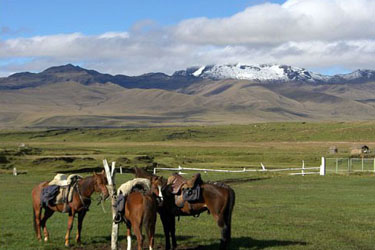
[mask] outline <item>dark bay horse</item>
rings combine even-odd
[[[65,246],[69,246],[69,240],[75,214],[78,214],[78,228],[76,238],[77,243],[81,243],[81,235],[82,223],[86,213],[91,203],[91,195],[95,192],[101,193],[102,199],[106,199],[109,195],[106,185],[108,184],[104,171],[100,174],[95,173],[91,176],[82,179],[78,181],[77,189],[74,191],[72,201],[68,203],[69,209],[68,228],[65,237]],[[49,182],[45,181],[34,187],[32,191],[32,198],[34,222],[34,226],[38,240],[41,240],[41,228],[43,229],[44,235],[44,241],[48,241],[49,236],[46,225],[48,218],[52,216],[55,211],[60,212],[64,211],[64,204],[48,205],[44,210],[44,215],[42,216],[41,193],[43,188],[47,186]]]
[[[127,241],[128,245],[127,249],[130,250],[131,248],[131,229],[132,229],[137,238],[137,249],[139,250],[143,249],[143,245],[142,226],[145,229],[148,240],[149,245],[149,249],[152,250],[154,245],[154,239],[155,229],[157,214],[157,203],[162,202],[163,198],[161,188],[162,183],[160,178],[154,178],[151,181],[151,189],[148,193],[143,193],[139,191],[131,192],[126,199],[124,215],[127,221]]]
[[[222,183],[215,183],[217,182],[207,183],[203,183],[200,185],[201,189],[201,199],[192,203],[184,202],[182,207],[175,204],[176,196],[172,192],[172,185],[165,183],[162,190],[164,199],[162,206],[158,210],[163,226],[165,237],[165,248],[171,250],[170,237],[172,241],[172,247],[174,250],[177,246],[175,234],[175,216],[189,216],[198,215],[203,212],[207,211],[212,214],[214,218],[221,230],[221,234],[220,249],[229,249],[229,242],[231,238],[231,221],[232,213],[235,202],[235,194],[232,188]],[[136,177],[148,178],[150,179],[155,178],[155,175],[149,173],[142,169],[135,168],[135,173]]]

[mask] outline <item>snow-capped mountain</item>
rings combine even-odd
[[[365,80],[375,80],[375,71],[369,70],[358,70],[348,74],[343,74],[331,76],[324,75],[312,72],[302,68],[284,65],[268,64],[255,65],[233,64],[229,64],[225,65],[213,65],[197,67],[192,67],[185,70],[175,72],[173,76],[186,76],[216,80],[228,79],[251,80],[262,82],[288,82],[292,81],[297,82],[322,83],[355,82]]]

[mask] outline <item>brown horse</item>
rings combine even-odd
[[[81,232],[83,219],[91,203],[91,196],[95,190],[95,192],[100,192],[102,196],[101,199],[106,199],[109,195],[106,187],[107,181],[104,171],[100,174],[95,173],[91,176],[82,179],[78,181],[77,189],[74,190],[72,201],[68,203],[69,209],[68,228],[65,237],[65,246],[69,246],[69,240],[75,214],[78,213],[78,228],[76,237],[76,241],[79,245],[81,241]],[[48,241],[49,236],[46,225],[48,218],[52,216],[54,212],[64,212],[64,204],[48,205],[45,209],[43,217],[42,216],[41,193],[44,187],[48,186],[48,182],[46,181],[34,187],[32,191],[32,198],[34,221],[34,226],[38,240],[41,240],[41,228],[43,228],[44,236],[44,241]]]
[[[221,230],[221,234],[220,249],[225,249],[229,248],[229,242],[231,238],[231,218],[235,200],[235,194],[232,188],[222,183],[212,182],[214,183],[204,183],[200,184],[201,190],[201,197],[198,201],[190,202],[183,202],[183,206],[177,206],[175,201],[180,199],[172,193],[172,188],[171,184],[164,183],[163,190],[162,188],[164,198],[163,205],[158,209],[163,225],[165,237],[165,249],[171,249],[170,238],[172,239],[172,247],[174,250],[177,246],[175,234],[175,216],[191,216],[198,215],[203,212],[207,211],[212,214],[214,218]],[[155,175],[148,173],[141,169],[136,168],[135,173],[136,177],[140,177],[152,179]]]
[[[132,229],[137,238],[138,250],[141,250],[143,246],[142,227],[144,227],[147,235],[149,245],[149,249],[153,250],[155,229],[157,214],[157,205],[158,199],[163,200],[161,189],[161,178],[155,178],[151,180],[151,189],[148,193],[143,193],[139,191],[131,192],[128,196],[126,200],[125,207],[124,216],[127,222],[127,241],[128,245],[127,249],[130,250],[131,248],[131,229]]]

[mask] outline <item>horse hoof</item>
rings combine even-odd
[[[48,241],[48,237],[45,237],[44,240],[46,243]]]
[[[65,243],[65,247],[70,247],[70,244],[69,243]]]

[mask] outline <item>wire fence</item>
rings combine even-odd
[[[330,173],[341,173],[362,172],[375,172],[375,158],[326,158],[326,171]]]

